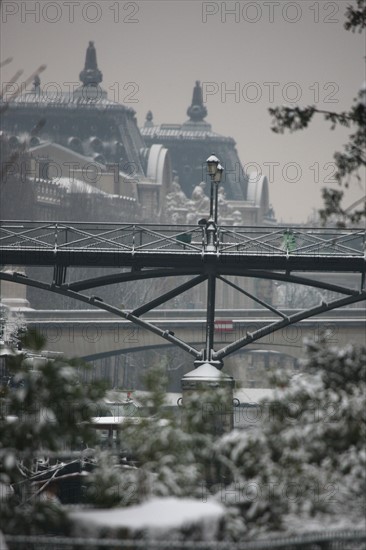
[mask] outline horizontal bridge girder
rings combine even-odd
[[[358,272],[362,273],[365,269],[365,261],[364,257],[324,255],[317,257],[303,255],[299,256],[273,255],[258,255],[239,253],[184,252],[165,252],[157,251],[149,253],[143,252],[134,253],[128,252],[92,251],[81,250],[73,251],[56,251],[26,248],[26,249],[0,249],[0,264],[5,265],[36,266],[91,267],[100,267],[119,268],[132,267],[137,269],[146,268],[183,268],[188,266],[200,272],[204,272],[205,266],[209,266],[218,274],[229,274],[240,269],[246,270],[251,269],[292,271],[333,272]]]

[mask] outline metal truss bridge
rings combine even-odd
[[[210,361],[222,369],[222,361],[226,356],[272,332],[323,312],[366,300],[365,277],[366,230],[360,229],[265,227],[233,227],[217,226],[211,219],[199,226],[177,226],[150,224],[136,224],[4,221],[0,222],[0,263],[8,268],[0,274],[0,279],[27,285],[64,295],[113,313],[155,333],[194,356],[197,361]],[[214,349],[215,293],[218,279],[277,315],[279,319],[233,342],[218,350]],[[164,330],[141,318],[143,314],[207,280],[207,314],[206,341],[202,350],[197,349],[176,337],[172,331]],[[344,296],[328,303],[324,301],[315,307],[306,309],[289,316],[229,280],[226,276],[263,278],[296,283],[336,292]],[[96,296],[84,295],[83,291],[103,286],[147,279],[190,276],[190,280],[131,311],[126,311],[104,301]],[[304,272],[317,273],[331,272],[360,274],[358,290],[303,276]],[[48,282],[29,278],[14,270],[14,266],[53,266],[53,278]],[[75,267],[90,268],[90,278],[65,282],[68,269]],[[93,277],[94,267],[110,268],[114,271],[104,276]]]

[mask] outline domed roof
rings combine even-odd
[[[170,150],[173,168],[178,174],[180,185],[186,196],[190,197],[195,186],[205,178],[207,157],[214,151],[224,165],[225,171],[225,192],[228,200],[246,200],[246,190],[247,178],[243,171],[235,146],[235,140],[231,137],[224,136],[212,131],[211,125],[203,119],[207,116],[207,109],[204,104],[201,84],[197,79],[193,90],[192,101],[187,113],[190,118],[182,124],[166,124],[154,125],[150,116],[146,121],[144,127],[140,128],[141,133],[145,140],[147,145],[161,143]]]
[[[133,109],[108,99],[106,91],[101,88],[102,74],[98,67],[95,45],[90,41],[86,52],[84,69],[80,73],[81,85],[75,89],[69,84],[69,88],[63,91],[58,84],[42,86],[39,78],[35,78],[32,90],[21,94],[5,105],[7,115],[1,119],[1,127],[10,135],[22,135],[37,136],[40,140],[54,142],[88,157],[97,158],[104,164],[120,164],[121,171],[130,171],[133,164],[135,174],[143,174],[139,151],[146,146],[137,126],[136,113]],[[2,102],[0,98],[0,110]]]

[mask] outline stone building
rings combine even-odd
[[[133,221],[135,213],[140,221],[194,223],[202,216],[207,216],[209,192],[206,171],[206,158],[214,151],[223,163],[225,170],[219,198],[221,222],[231,225],[260,225],[274,222],[273,212],[270,207],[268,184],[266,177],[245,174],[236,149],[234,139],[213,132],[210,124],[205,121],[207,110],[203,102],[202,89],[198,80],[193,91],[192,103],[187,111],[189,119],[182,124],[168,124],[154,125],[151,112],[148,113],[144,127],[138,128],[135,110],[111,100],[102,86],[103,76],[98,66],[94,43],[90,42],[86,52],[85,65],[79,76],[81,86],[63,91],[42,85],[39,76],[34,79],[33,88],[20,94],[7,103],[5,98],[0,100],[1,117],[0,129],[8,135],[10,149],[26,147],[31,155],[28,177],[33,181],[42,180],[57,183],[67,179],[80,181],[105,193],[126,198],[119,221]],[[70,219],[71,213],[63,212],[64,219]],[[172,186],[173,172],[176,185]]]
[[[134,109],[108,99],[107,93],[101,86],[102,74],[98,67],[94,44],[90,41],[86,54],[85,66],[80,75],[81,85],[75,89],[66,91],[43,89],[39,77],[35,78],[32,90],[21,94],[8,103],[0,102],[0,108],[4,111],[1,120],[1,130],[8,135],[11,148],[27,146],[33,159],[29,175],[30,179],[39,178],[56,182],[60,178],[76,179],[98,188],[102,191],[134,199],[138,203],[139,220],[155,221],[164,201],[165,194],[171,184],[171,171],[169,153],[165,147],[157,143],[147,148],[138,128]],[[119,221],[133,221],[127,208]]]
[[[182,199],[177,196],[180,208],[185,208],[189,218],[184,221],[196,223],[193,216],[189,216],[189,212],[197,212],[197,217],[207,212],[207,201],[209,193],[208,185],[203,183],[207,181],[206,170],[206,159],[214,152],[224,167],[223,181],[220,187],[219,210],[223,223],[235,225],[256,225],[271,224],[275,222],[273,210],[270,208],[268,182],[267,177],[254,174],[246,174],[237,152],[234,138],[223,136],[213,131],[211,125],[205,119],[207,115],[207,109],[203,101],[202,87],[197,80],[193,92],[192,101],[187,110],[188,120],[182,124],[154,124],[152,112],[147,113],[144,126],[140,130],[148,147],[158,143],[163,144],[170,152],[176,183],[179,182],[180,188],[173,189],[173,194],[183,192],[187,199],[186,204],[182,204]]]

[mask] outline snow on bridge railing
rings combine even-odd
[[[106,251],[133,253],[159,253],[163,252],[174,253],[205,253],[206,229],[204,225],[194,226],[183,225],[175,226],[160,224],[131,224],[68,222],[53,222],[1,221],[0,226],[0,250],[16,249]],[[366,249],[365,244],[365,229],[309,228],[269,227],[233,227],[219,226],[215,241],[215,251],[227,255],[284,256],[329,256],[364,257]]]
[[[237,227],[231,228],[221,227],[219,231],[220,251],[227,253],[233,252],[250,254],[291,255],[329,255],[362,256],[365,252],[365,231],[360,229],[311,228],[303,228],[291,229],[287,227],[276,227],[272,228],[262,227]]]
[[[106,548],[136,550],[144,549],[159,550],[258,550],[313,550],[313,548],[331,550],[364,550],[366,539],[366,530],[348,530],[346,531],[325,531],[316,533],[302,534],[289,537],[273,538],[267,540],[245,541],[238,543],[226,541],[221,542],[209,541],[203,541],[155,540],[147,538],[138,540],[134,539],[88,538],[80,537],[76,538],[52,536],[23,536],[5,535],[4,538],[9,550],[40,550],[71,550],[79,548],[97,549]]]

